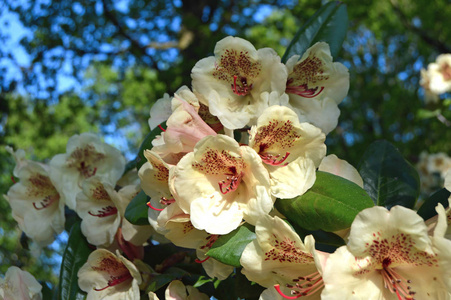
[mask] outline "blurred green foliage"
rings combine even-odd
[[[0,65],[0,144],[25,149],[31,159],[46,161],[54,155],[65,151],[65,144],[71,135],[87,131],[99,132],[109,137],[116,146],[133,157],[141,141],[149,131],[147,120],[151,105],[166,92],[171,94],[183,84],[190,85],[190,72],[196,61],[212,54],[216,42],[227,35],[242,36],[258,47],[273,47],[281,56],[295,33],[324,2],[319,0],[279,1],[180,0],[176,1],[155,1],[145,0],[116,2],[107,0],[69,1],[23,1],[6,0],[1,5],[3,14],[16,14],[28,33],[20,40],[28,60],[18,59],[13,48],[0,47],[0,58],[11,63]],[[356,166],[366,148],[376,139],[385,139],[394,143],[405,158],[414,163],[421,151],[448,152],[451,147],[451,130],[432,113],[430,118],[419,117],[417,112],[423,109],[438,110],[444,118],[451,120],[450,104],[444,102],[426,107],[419,86],[419,71],[441,53],[450,52],[451,30],[449,23],[451,16],[451,6],[447,0],[428,1],[424,0],[346,0],[350,22],[348,34],[341,52],[335,60],[342,62],[350,69],[351,85],[348,97],[340,106],[341,116],[338,128],[328,136],[328,153],[333,153]],[[0,273],[4,273],[9,265],[24,266],[38,278],[55,283],[56,278],[51,265],[52,249],[45,249],[44,254],[49,260],[32,258],[19,242],[20,232],[12,219],[7,201],[0,199]],[[5,194],[12,183],[10,178],[14,164],[9,154],[0,147],[0,193]],[[80,82],[69,90],[62,91],[58,86],[60,76],[68,76]],[[8,76],[7,67],[13,65],[20,76]],[[0,41],[6,43],[12,36],[0,33]]]

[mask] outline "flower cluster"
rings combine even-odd
[[[418,163],[416,164],[416,168],[419,174],[421,183],[421,191],[426,194],[430,194],[443,186],[445,176],[448,171],[451,167],[451,158],[447,154],[442,152],[429,154],[423,151],[420,155]]]
[[[47,246],[64,227],[66,205],[81,218],[80,230],[94,249],[78,272],[78,285],[90,299],[139,299],[143,295],[150,299],[158,299],[157,290],[166,284],[165,299],[210,299],[207,295],[180,281],[180,277],[165,273],[162,280],[170,279],[160,286],[156,278],[176,261],[187,263],[192,259],[201,264],[207,275],[220,281],[228,278],[238,265],[246,278],[266,288],[260,295],[261,300],[283,299],[451,299],[450,209],[440,204],[436,206],[437,215],[425,222],[419,214],[408,208],[396,205],[390,208],[374,206],[363,187],[376,183],[365,181],[352,165],[332,154],[326,156],[325,136],[336,127],[340,111],[338,106],[349,90],[349,73],[343,65],[333,61],[328,45],[323,42],[316,43],[303,54],[290,57],[285,64],[271,48],[257,49],[247,41],[236,37],[227,37],[217,43],[213,56],[202,59],[192,68],[192,87],[182,86],[171,97],[166,93],[150,110],[149,125],[152,131],[151,147],[143,150],[144,161],[135,160],[138,168],[125,172],[125,160],[118,150],[100,141],[95,135],[86,133],[72,137],[68,142],[66,153],[54,156],[48,165],[27,160],[23,151],[8,149],[17,161],[14,176],[18,179],[5,196],[21,229],[41,247]],[[307,230],[274,208],[276,201],[303,201],[321,177],[325,173],[368,199],[370,205],[351,207],[352,219],[337,231]],[[227,263],[209,252],[225,236],[244,226],[252,229],[253,240],[247,240],[236,263]],[[153,269],[144,262],[144,247],[151,238],[163,243],[168,241],[190,251],[175,253]],[[29,299],[39,299],[40,288],[28,274],[12,270],[24,278],[19,283],[8,275],[0,284],[0,295],[12,293],[19,284]],[[131,224],[125,217],[132,199],[140,199],[140,194],[150,198],[142,207],[150,225]],[[439,156],[422,167],[429,172],[439,171],[445,179],[445,187],[451,191],[451,173],[439,168]],[[341,243],[333,248],[318,247],[313,234],[332,234]],[[312,201],[310,210],[322,214],[320,205]],[[348,204],[333,199],[340,207]],[[449,71],[448,69],[440,69],[442,75]]]
[[[436,62],[428,64],[427,69],[421,69],[421,79],[420,84],[424,89],[426,103],[437,103],[439,100],[439,95],[446,93],[451,91],[451,54],[442,54],[437,57]]]

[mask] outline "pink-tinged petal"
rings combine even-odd
[[[42,287],[34,277],[33,275],[26,271],[23,271],[17,267],[11,266],[7,270],[3,279],[0,276],[0,298],[6,300],[13,300],[17,299],[24,300],[42,300],[42,292],[41,294]]]

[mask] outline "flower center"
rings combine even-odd
[[[128,272],[118,276],[110,276],[110,280],[108,280],[107,286],[99,289],[95,288],[93,289],[96,291],[101,291],[113,286],[117,285],[126,281],[132,278],[132,275]]]
[[[89,144],[82,148],[77,147],[70,155],[67,161],[67,166],[71,168],[76,168],[80,173],[83,177],[88,178],[93,176],[96,174],[97,168],[93,166],[95,164],[104,159],[105,155],[96,151],[96,149],[91,145]]]
[[[261,157],[263,162],[270,165],[276,166],[280,166],[287,158],[290,154],[291,153],[287,152],[286,153],[281,159],[280,157],[281,155],[279,154],[275,155],[264,153],[259,153],[260,157]],[[286,163],[281,166],[285,166],[289,164],[288,163]]]
[[[324,287],[324,283],[322,277],[319,272],[315,272],[306,276],[300,276],[292,281],[296,283],[292,285],[290,284],[286,284],[287,288],[291,289],[291,296],[284,294],[281,290],[278,284],[274,286],[277,291],[283,298],[288,299],[296,299],[302,297],[313,295]]]
[[[97,211],[97,213],[92,213],[91,211],[87,212],[92,216],[99,217],[101,218],[117,214],[117,208],[112,206],[106,206],[108,207],[103,207],[102,209]]]
[[[219,80],[225,81],[231,84],[231,88],[233,93],[240,96],[244,96],[249,94],[253,87],[253,84],[248,82],[260,75],[261,69],[261,64],[257,61],[253,61],[247,51],[238,51],[234,49],[226,49],[215,66],[215,70],[212,75]]]
[[[224,175],[228,175],[225,180],[218,182],[219,188],[222,194],[226,194],[230,192],[235,191],[238,187],[244,174],[242,171],[239,175],[237,175],[235,170],[235,172],[230,174],[226,174]]]
[[[39,204],[35,204],[38,202],[33,202],[33,207],[37,210],[41,210],[46,208],[53,204],[54,202],[59,200],[60,198],[59,194],[55,194],[53,195],[47,195]]]
[[[324,86],[320,86],[321,82],[328,80],[330,76],[323,75],[324,71],[324,62],[314,55],[310,55],[309,57],[294,66],[293,71],[289,75],[286,85],[286,93],[295,94],[305,98],[313,98],[317,96],[324,90]]]

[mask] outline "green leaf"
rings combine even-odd
[[[371,144],[364,154],[359,167],[359,172],[364,182],[364,188],[373,200],[376,205],[387,207],[389,209],[397,204],[408,208],[413,208],[419,195],[420,187],[419,177],[417,172],[413,166],[405,160],[397,149],[392,144],[382,139]]]
[[[448,199],[451,194],[447,189],[443,188],[432,195],[424,202],[417,212],[425,221],[437,215],[437,213],[435,209],[438,203],[441,203],[445,208],[449,206]]]
[[[265,288],[254,282],[249,281],[243,273],[242,275],[241,269],[236,271],[234,279],[235,285],[235,289],[237,296],[241,299],[259,299],[260,294],[267,288]]]
[[[244,224],[233,231],[226,235],[220,236],[217,241],[213,244],[212,248],[207,252],[207,255],[223,263],[233,266],[237,267],[241,266],[240,261],[241,255],[248,243],[250,243],[256,236],[254,232],[254,227],[248,224]]]
[[[323,41],[329,44],[332,56],[337,57],[345,38],[348,24],[348,19],[346,5],[338,1],[332,1],[321,7],[296,34],[291,42],[282,58],[282,62],[286,62],[292,55],[302,55],[310,47],[317,42]]]
[[[156,127],[148,134],[147,135],[143,141],[138,151],[138,152],[137,156],[135,160],[136,162],[136,167],[138,171],[144,163],[148,161],[147,160],[144,156],[144,150],[153,148],[152,143],[156,136],[161,134],[162,130],[158,127]],[[166,121],[159,125],[163,128],[166,128]]]
[[[87,294],[80,289],[78,285],[78,278],[77,274],[79,269],[87,262],[88,257],[92,250],[82,233],[80,226],[81,222],[77,222],[73,226],[71,230],[66,248],[63,255],[60,273],[59,292],[59,299],[72,300],[76,299],[77,300],[85,299]]]
[[[185,276],[191,275],[187,272],[179,268],[173,267],[168,269],[167,269],[163,274],[156,276],[149,281],[149,285],[147,286],[146,293],[151,292],[149,291],[155,292],[167,284],[174,280],[179,279],[180,279]]]
[[[349,228],[355,217],[360,211],[374,205],[371,199],[364,190],[354,183],[346,179],[329,173],[318,171],[316,174],[316,180],[314,185],[303,195],[290,199],[277,199],[275,206],[283,215],[285,215],[291,224],[296,225],[308,230],[314,230],[335,231]]]
[[[127,207],[124,215],[127,220],[131,223],[135,225],[149,225],[148,216],[148,209],[147,205],[146,205],[150,198],[142,190],[139,194],[134,197]]]

